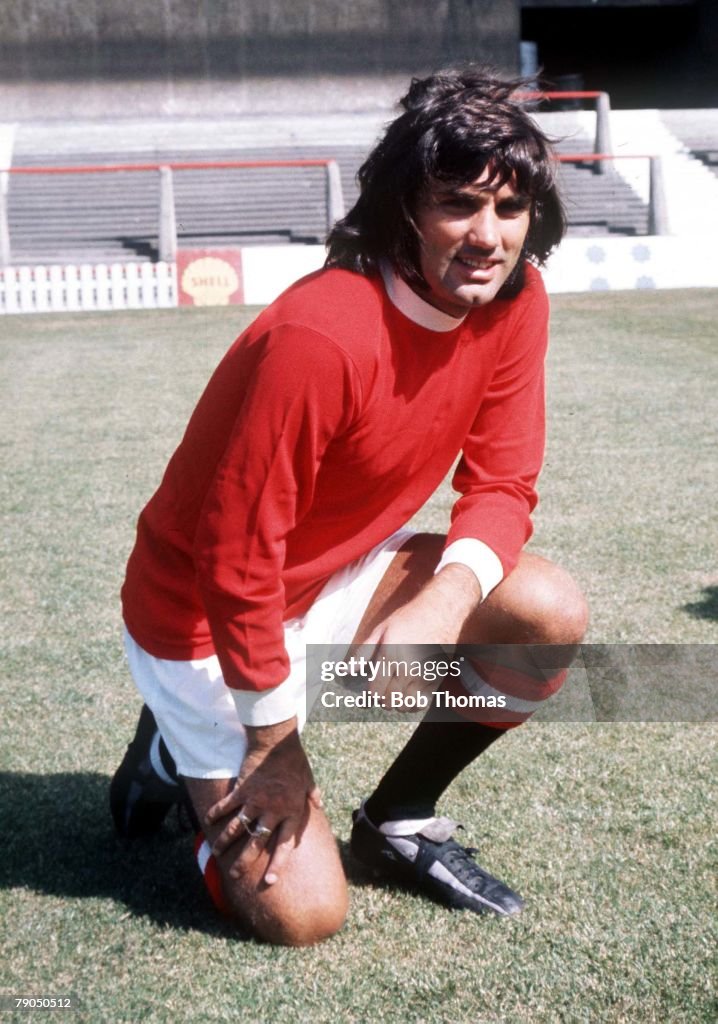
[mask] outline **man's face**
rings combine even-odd
[[[416,218],[419,234],[422,271],[430,290],[421,293],[422,297],[437,308],[453,316],[463,316],[471,307],[485,305],[493,300],[516,266],[529,228],[531,203],[529,198],[517,193],[511,180],[498,188],[492,185],[488,169],[474,182],[466,185],[444,189],[439,185],[419,207]]]

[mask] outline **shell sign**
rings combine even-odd
[[[177,255],[177,273],[179,300],[179,305],[209,306],[214,305],[242,304],[244,300],[241,249],[227,250],[202,249],[200,250],[180,250]]]

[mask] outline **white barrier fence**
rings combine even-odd
[[[174,264],[142,262],[134,263],[97,264],[7,267],[0,271],[0,314],[13,313],[167,308],[177,306],[176,274]]]
[[[718,263],[714,257],[711,234],[701,238],[660,236],[566,238],[550,259],[543,275],[549,293],[699,287],[718,288]],[[12,267],[0,269],[0,315],[8,313],[167,308],[179,304],[175,263],[147,263],[38,267]],[[326,252],[322,245],[249,246],[241,250],[244,302],[249,305],[266,305],[299,278],[322,267]]]

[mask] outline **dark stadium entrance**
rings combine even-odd
[[[715,77],[717,14],[711,0],[688,0],[669,3],[652,0],[575,0],[525,0],[522,4],[521,39],[536,43],[538,65],[544,70],[544,76],[560,88],[602,89],[610,93],[612,106],[622,108],[657,107],[669,108],[718,106],[718,90]]]

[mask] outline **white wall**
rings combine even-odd
[[[661,288],[718,287],[718,259],[713,238],[656,236],[618,237],[597,236],[588,238],[567,238],[551,258],[544,274],[548,291],[554,293]],[[325,255],[323,245],[303,246],[247,247],[242,254],[245,300],[249,304],[267,304],[296,279],[322,266]]]

